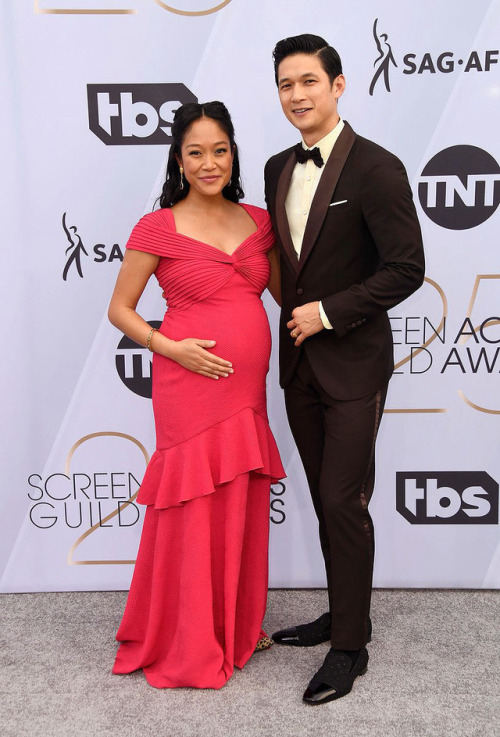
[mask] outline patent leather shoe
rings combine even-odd
[[[273,641],[277,644],[299,647],[309,647],[330,641],[331,637],[331,620],[330,613],[326,612],[317,619],[312,622],[295,626],[280,630],[272,634]],[[371,620],[369,617],[368,622],[368,642],[371,642],[372,628]]]
[[[356,677],[363,675],[367,672],[368,653],[366,648],[361,648],[354,658],[342,651],[331,648],[328,653],[322,666],[312,679],[303,695],[303,701],[310,705],[319,705],[342,697],[348,694],[351,690]]]
[[[308,647],[317,645],[330,640],[331,636],[331,620],[330,613],[326,612],[317,619],[312,622],[295,626],[277,631],[271,636],[275,643],[285,645],[300,647]]]

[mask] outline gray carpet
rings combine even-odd
[[[374,631],[368,673],[356,681],[351,695],[325,705],[313,707],[302,704],[300,695],[327,652],[327,644],[307,649],[279,647],[258,654],[219,691],[187,689],[157,690],[148,686],[141,672],[125,676],[110,675],[115,649],[114,637],[127,595],[121,592],[1,595],[2,641],[0,680],[0,732],[3,737],[70,737],[112,735],[127,737],[158,735],[169,737],[338,737],[498,737],[500,733],[500,649],[498,631],[499,591],[374,591],[372,609]],[[266,625],[269,630],[315,618],[325,608],[326,592],[313,590],[287,591],[270,591]]]

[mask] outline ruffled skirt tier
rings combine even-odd
[[[138,500],[148,505],[130,593],[117,637],[120,642],[113,673],[127,673],[142,668],[148,682],[158,688],[180,687],[219,688],[225,684],[235,667],[242,668],[251,656],[259,639],[267,601],[269,512],[270,484],[284,475],[275,443],[266,420],[249,408],[169,450],[157,450],[146,472]]]

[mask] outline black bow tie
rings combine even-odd
[[[318,147],[311,149],[304,149],[301,142],[294,147],[294,150],[298,163],[306,163],[307,160],[312,159],[316,166],[320,168],[324,165],[324,162]]]

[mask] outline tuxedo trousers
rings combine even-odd
[[[373,491],[375,472],[375,443],[387,392],[387,384],[375,393],[353,400],[341,400],[331,397],[320,385],[307,358],[306,351],[302,348],[302,354],[291,382],[285,388],[285,400],[289,424],[303,464],[319,526],[319,535],[326,571],[332,627],[331,642],[335,649],[355,650],[364,646],[368,638],[367,630],[371,599],[374,553],[374,529],[368,506]]]

